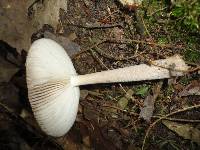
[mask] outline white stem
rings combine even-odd
[[[83,85],[101,83],[125,82],[135,81],[150,80],[169,78],[172,76],[179,76],[183,75],[183,71],[187,71],[188,67],[182,59],[178,56],[174,56],[167,59],[159,60],[152,62],[157,65],[156,66],[152,65],[148,65],[144,64],[133,66],[122,68],[111,70],[99,72],[84,75],[72,76],[71,81],[72,85],[76,86]],[[176,71],[171,71],[165,68],[170,68]],[[158,67],[158,66],[162,66],[163,67]]]

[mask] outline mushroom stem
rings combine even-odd
[[[152,63],[157,65],[152,65],[142,64],[128,67],[111,70],[93,73],[92,74],[80,75],[71,77],[71,84],[74,86],[84,85],[102,83],[124,82],[134,81],[151,80],[167,78],[169,78],[172,76],[181,76],[185,73],[184,72],[188,70],[188,66],[185,63],[181,58],[181,57],[177,55],[166,59],[158,60]]]

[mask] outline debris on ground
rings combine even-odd
[[[5,150],[9,149],[13,150],[20,149],[24,150],[37,149],[69,150],[88,149],[150,149],[199,149],[200,100],[200,66],[199,25],[198,20],[200,3],[196,1],[190,5],[184,5],[190,2],[182,1],[148,1],[120,0],[114,1],[106,0],[102,1],[96,0],[78,0],[74,1],[66,0],[22,0],[18,1],[12,0],[0,0],[0,7],[0,128],[0,149]],[[63,46],[71,58],[78,74],[85,74],[142,64],[147,67],[160,68],[161,72],[165,70],[164,74],[170,79],[164,78],[152,81],[142,81],[127,83],[101,84],[81,86],[80,90],[81,94],[76,122],[71,129],[65,136],[57,138],[49,137],[41,131],[35,119],[28,100],[25,71],[26,55],[31,43],[35,40],[44,37],[53,39]],[[180,58],[185,67],[180,69],[174,64],[169,66],[162,63],[157,64],[155,60],[163,60],[173,57],[175,62]],[[147,70],[140,71],[145,74]],[[159,76],[163,76],[162,72]]]

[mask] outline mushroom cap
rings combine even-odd
[[[31,46],[27,56],[26,65],[26,74],[28,90],[28,95],[31,106],[35,117],[41,129],[49,135],[57,137],[62,136],[70,129],[74,122],[77,114],[80,92],[78,87],[74,87],[71,83],[71,77],[75,76],[77,75],[71,60],[63,48],[53,40],[43,38],[35,41]]]

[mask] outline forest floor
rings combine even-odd
[[[64,149],[68,150],[89,149],[95,149],[99,150],[104,149],[125,149],[129,150],[136,149],[170,149],[179,150],[200,149],[200,75],[198,71],[200,64],[200,38],[199,33],[193,34],[184,30],[179,28],[174,20],[170,17],[171,5],[158,1],[154,1],[150,3],[132,10],[122,6],[119,2],[108,0],[98,0],[94,1],[86,0],[69,0],[67,12],[61,11],[60,18],[60,26],[56,32],[57,34],[70,39],[81,47],[78,52],[76,47],[71,53],[72,60],[78,74],[83,74],[141,64],[142,63],[149,64],[152,60],[163,59],[171,56],[178,55],[182,56],[186,63],[190,66],[192,71],[187,73],[181,77],[151,81],[89,85],[80,87],[81,93],[79,108],[77,118],[73,127],[64,137],[58,138],[49,137],[41,132],[32,114],[27,95],[27,91],[25,77],[25,67],[24,65],[26,52],[22,50],[21,55],[17,54],[20,59],[20,65],[16,65],[17,60],[12,56],[11,61],[7,58],[8,54],[13,56],[15,49],[1,41],[0,45],[4,52],[0,56],[0,62],[15,68],[13,76],[7,81],[0,80],[0,149]],[[47,25],[35,35],[33,35],[32,40],[42,36],[47,32],[53,33],[53,28]],[[8,51],[9,48],[12,52]]]

